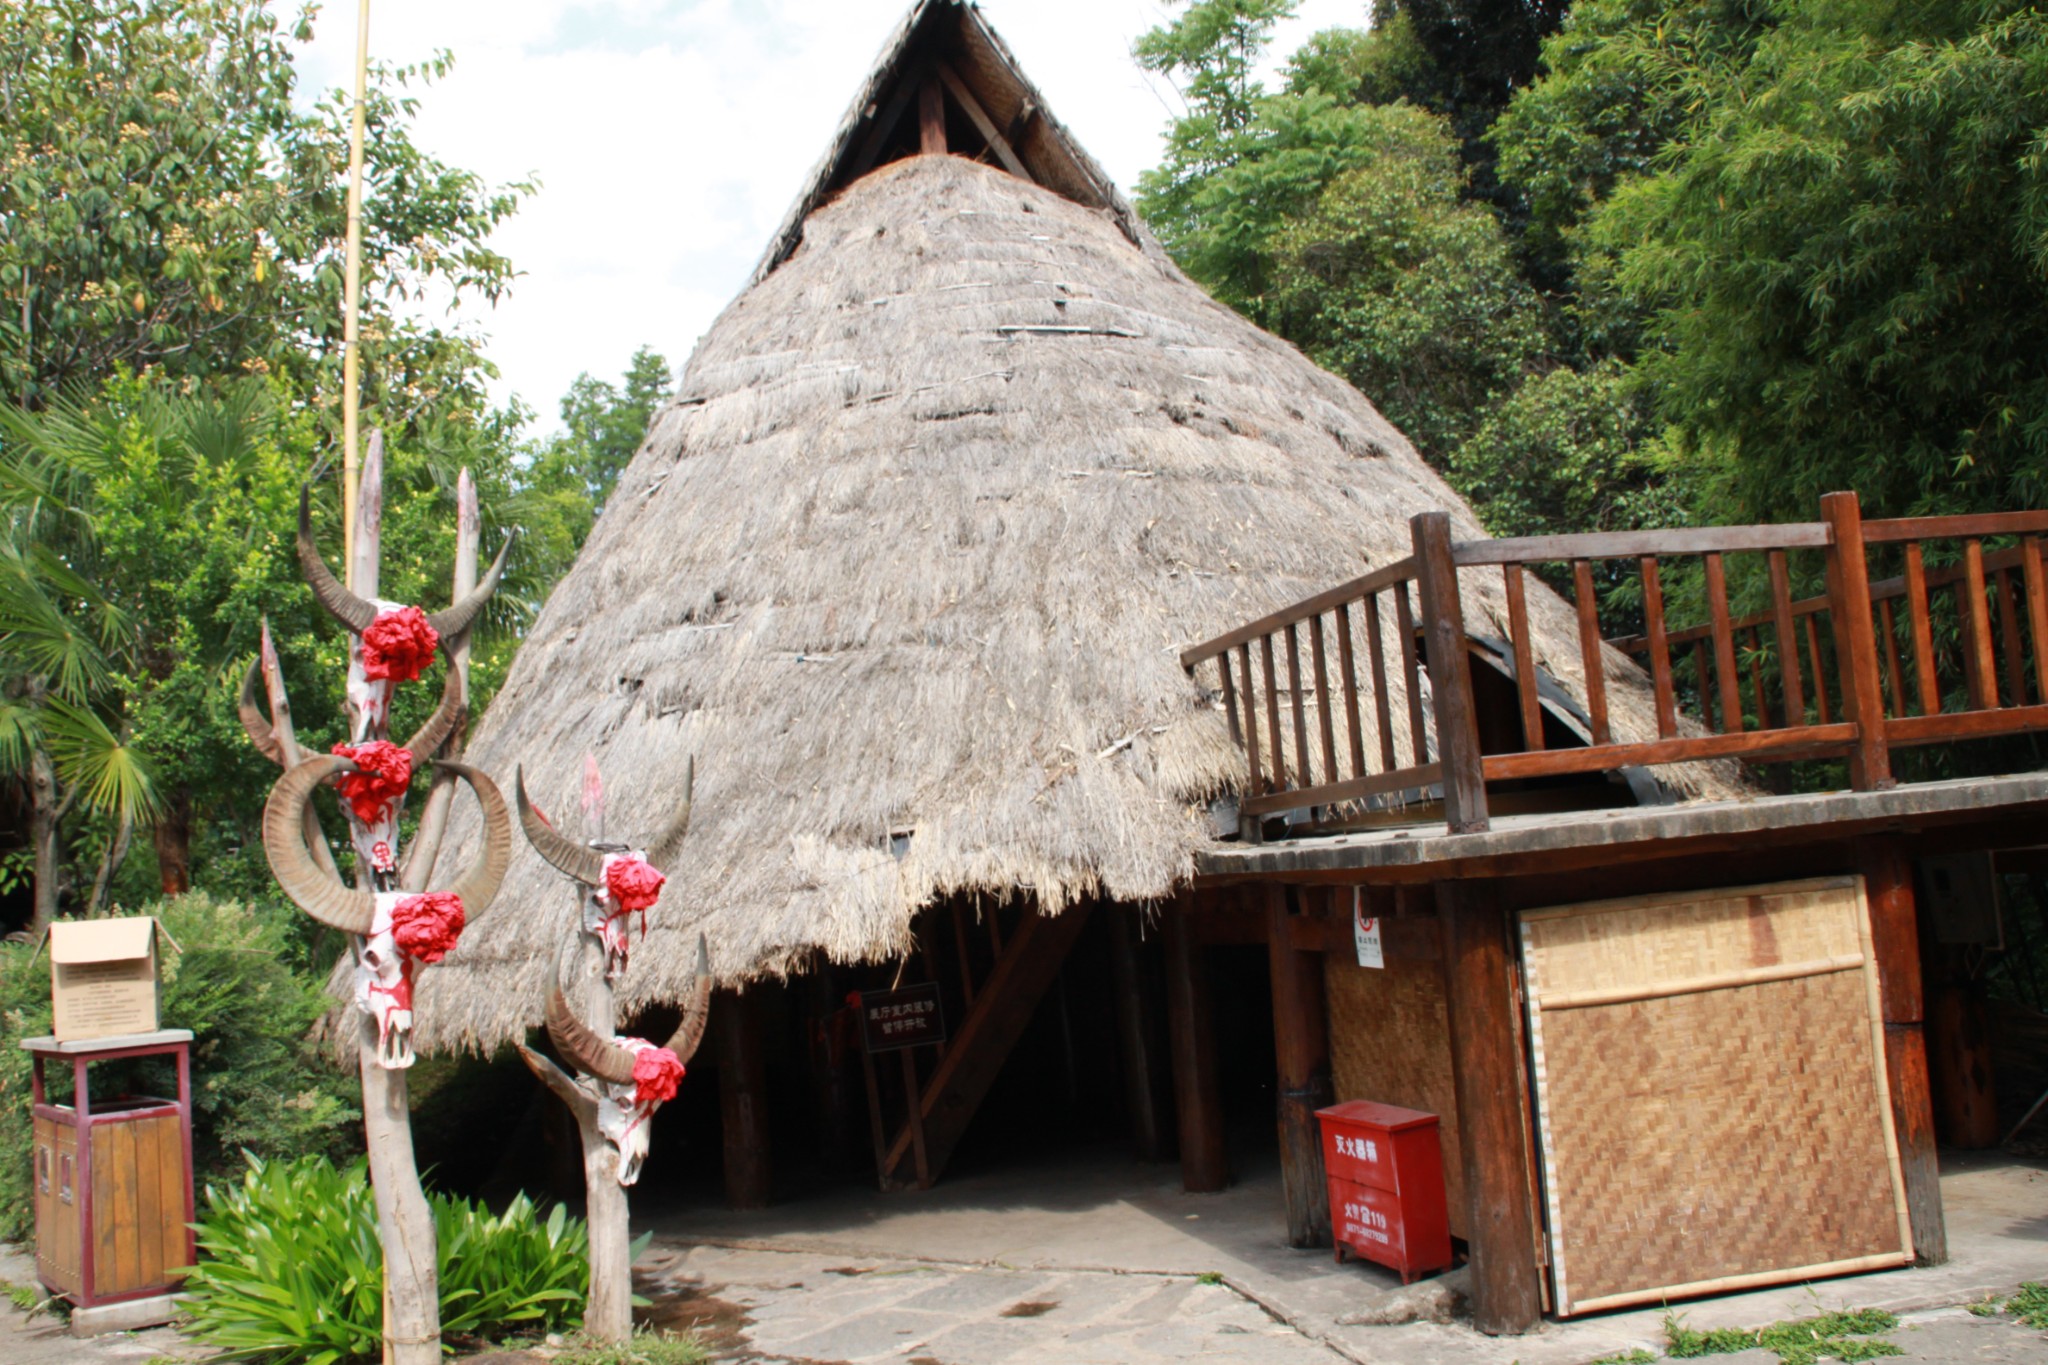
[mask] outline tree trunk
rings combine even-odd
[[[360,1015],[359,1057],[367,1151],[378,1212],[385,1265],[384,1359],[391,1365],[441,1365],[436,1235],[431,1211],[419,1181],[410,1126],[406,1069],[386,1069],[377,1063],[376,1022],[367,1015]]]
[[[632,1335],[631,1270],[631,1245],[628,1192],[617,1180],[616,1151],[598,1130],[595,1105],[579,1106],[578,1118],[584,1156],[589,1252],[589,1287],[583,1333],[599,1342],[626,1342]]]
[[[61,868],[59,826],[62,810],[53,766],[45,753],[37,749],[31,758],[31,836],[34,853],[33,911],[29,931],[30,941],[38,941],[46,932],[58,909]]]
[[[191,889],[190,865],[191,803],[189,790],[181,788],[173,792],[153,825],[152,834],[159,867],[162,892],[167,896],[183,895]]]

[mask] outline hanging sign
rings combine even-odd
[[[863,1040],[866,1049],[870,1054],[942,1043],[946,1038],[939,988],[936,983],[923,983],[888,991],[868,991],[859,993]]]
[[[1381,969],[1385,966],[1379,919],[1368,913],[1366,899],[1361,888],[1354,888],[1354,941],[1358,966]]]

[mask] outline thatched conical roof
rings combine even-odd
[[[1185,645],[1408,553],[1411,515],[1448,507],[1460,538],[1483,534],[1474,516],[1360,393],[1203,294],[1122,214],[958,156],[899,159],[850,182],[801,217],[801,240],[730,305],[703,340],[573,568],[554,591],[471,744],[469,759],[507,780],[518,763],[545,809],[572,813],[586,750],[606,774],[612,834],[651,839],[679,799],[686,757],[697,756],[696,814],[689,840],[620,994],[623,1008],[682,997],[702,930],[722,981],[790,972],[820,953],[847,962],[903,953],[917,909],[953,892],[1030,897],[1051,911],[1093,894],[1140,902],[1168,895],[1209,837],[1203,804],[1242,772],[1220,712],[1176,661]],[[489,1045],[535,1025],[571,900],[560,876],[523,849],[491,915],[421,986],[421,1043]],[[1567,691],[1580,695],[1574,617],[1551,593],[1531,587],[1540,654]],[[1615,655],[1612,706],[1618,738],[1655,732],[1634,673]],[[1506,611],[1497,586],[1467,588],[1473,630],[1499,635]]]

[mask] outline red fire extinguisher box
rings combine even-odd
[[[1347,1252],[1399,1271],[1405,1284],[1417,1276],[1449,1267],[1453,1262],[1437,1115],[1360,1099],[1319,1110],[1336,1257],[1341,1262]]]

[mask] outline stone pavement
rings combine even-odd
[[[1030,1167],[959,1177],[931,1191],[885,1196],[852,1190],[745,1215],[696,1208],[655,1214],[656,1239],[637,1268],[660,1325],[697,1329],[724,1361],[790,1365],[1132,1365],[1187,1360],[1272,1365],[1575,1365],[1665,1344],[1658,1308],[1545,1325],[1524,1338],[1484,1339],[1455,1318],[1463,1276],[1456,1272],[1404,1288],[1387,1272],[1282,1245],[1274,1172],[1252,1169],[1224,1195],[1184,1196],[1169,1172],[1067,1155]],[[1997,1156],[1946,1157],[1942,1176],[1953,1260],[1943,1267],[1856,1276],[1683,1304],[1689,1327],[1758,1326],[1834,1308],[1885,1307],[1906,1319],[1891,1337],[1910,1361],[2048,1365],[2048,1336],[2001,1318],[1974,1318],[1959,1306],[2048,1275],[2048,1168]],[[104,1365],[200,1355],[187,1341],[163,1331],[77,1342],[49,1317],[31,1320],[0,1305],[0,1365]],[[33,1266],[0,1246],[0,1279],[29,1284]],[[500,1364],[546,1360],[540,1349],[494,1356]],[[1720,1356],[1732,1365],[1768,1365],[1768,1355]]]

